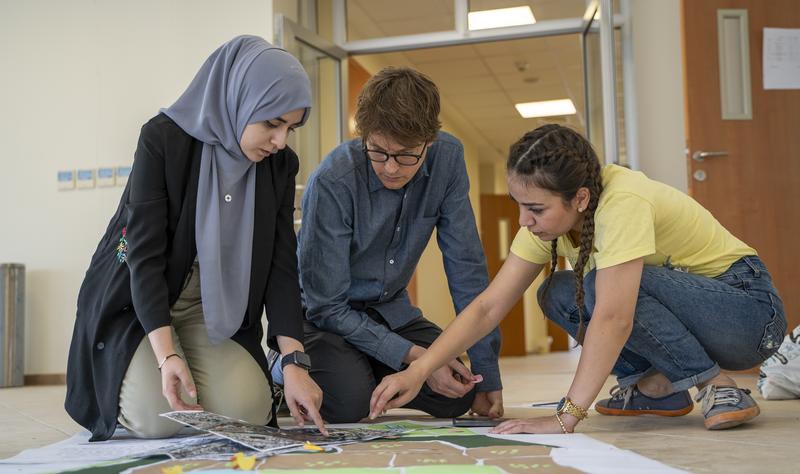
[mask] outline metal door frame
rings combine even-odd
[[[335,45],[349,55],[396,52],[424,48],[439,47],[569,34],[585,34],[592,25],[595,11],[601,10],[600,25],[603,111],[605,154],[607,162],[617,161],[619,147],[618,143],[614,46],[614,28],[621,28],[622,59],[624,83],[623,87],[625,122],[625,141],[629,167],[639,169],[635,113],[636,107],[630,10],[630,0],[619,0],[621,14],[606,15],[602,12],[613,12],[613,0],[589,0],[583,17],[542,21],[529,25],[471,31],[467,30],[468,0],[454,0],[454,30],[437,32],[352,41],[346,39],[346,0],[332,0],[332,27]],[[585,90],[584,98],[588,107],[588,95]]]

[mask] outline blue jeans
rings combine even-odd
[[[757,256],[747,256],[738,260],[724,273],[712,279],[666,267],[644,266],[635,312],[632,331],[612,371],[622,388],[635,384],[639,379],[659,372],[671,381],[674,393],[707,381],[719,374],[721,368],[728,370],[742,370],[756,366],[776,352],[780,345],[787,327],[783,305],[766,267]],[[539,302],[546,316],[575,337],[578,330],[579,318],[575,296],[575,279],[573,271],[558,271],[553,276],[547,293],[543,294],[546,283],[538,290]],[[584,277],[584,324],[590,324],[595,301],[595,270]]]

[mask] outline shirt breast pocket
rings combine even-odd
[[[420,206],[422,211],[421,216],[425,219],[434,218],[438,218],[441,213],[440,204],[441,206],[441,199],[433,199],[429,198],[424,200],[424,205]]]

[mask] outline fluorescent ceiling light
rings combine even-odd
[[[543,117],[569,115],[575,114],[576,110],[573,103],[570,99],[555,100],[514,104],[515,107],[523,118]]]
[[[532,11],[529,6],[515,7],[480,11],[468,12],[468,26],[469,30],[478,30],[503,27],[534,24],[536,21]]]

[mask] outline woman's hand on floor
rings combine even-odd
[[[290,364],[285,367],[284,372],[284,391],[286,402],[291,414],[295,421],[299,426],[303,426],[304,421],[309,421],[314,423],[323,435],[328,436],[328,432],[319,412],[323,398],[323,393],[319,386],[315,383],[306,370],[300,367]]]
[[[562,434],[564,433],[556,417],[552,415],[550,416],[522,419],[517,419],[506,421],[491,429],[488,433],[497,434],[512,434],[519,433],[542,434]],[[565,426],[571,432],[574,426]],[[566,417],[562,417],[562,421],[567,422]]]
[[[186,394],[193,400],[197,400],[197,395],[196,388],[188,368],[184,360],[180,356],[166,359],[161,368],[162,394],[167,400],[171,409],[175,411],[190,410],[204,410],[199,404],[193,403],[187,403],[180,397],[181,387]]]

